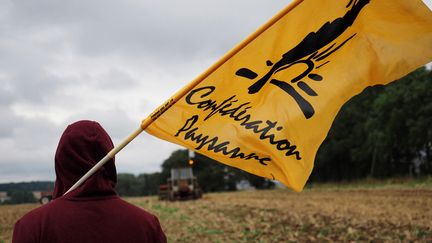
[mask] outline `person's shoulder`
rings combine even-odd
[[[39,224],[43,219],[49,215],[53,208],[54,208],[58,207],[58,203],[56,199],[46,204],[38,207],[30,211],[25,214],[18,220],[21,224],[25,223],[26,224],[30,224],[34,223]]]
[[[50,210],[54,205],[54,201],[36,208],[28,212],[15,222],[13,236],[13,242],[29,242],[36,241],[39,236],[40,228],[44,219]]]
[[[32,221],[33,220],[42,216],[43,216],[50,206],[47,204],[40,206],[34,209],[33,209],[22,216],[19,220],[22,222]]]
[[[156,216],[149,212],[145,209],[134,205],[124,200],[119,198],[119,202],[123,205],[124,212],[131,217],[127,217],[129,220],[136,221],[135,225],[139,225],[144,228],[146,233],[148,237],[148,242],[167,242],[166,237],[161,227],[159,220]]]

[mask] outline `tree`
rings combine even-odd
[[[10,201],[9,199],[8,203],[13,204],[29,203],[33,203],[37,201],[36,200],[31,191],[12,191],[7,193],[10,197]]]
[[[377,86],[369,88],[345,104],[337,116],[327,137],[318,151],[315,166],[311,179],[317,181],[326,181],[331,180],[336,181],[363,178],[368,176],[381,178],[393,176],[412,175],[414,169],[424,174],[432,174],[431,154],[432,142],[432,97],[432,71],[420,68],[400,80],[385,86]]]
[[[117,182],[116,189],[119,195],[122,196],[137,196],[141,195],[140,186],[140,185],[135,175],[127,173],[119,173],[117,177]]]
[[[139,190],[139,194],[142,195],[157,195],[159,186],[162,182],[161,177],[161,173],[159,172],[155,172],[157,173],[145,174],[140,174],[137,178],[137,183],[140,185]]]
[[[375,143],[377,151],[376,161],[380,168],[377,172],[379,176],[383,176],[406,175],[412,173],[412,168],[416,166],[413,161],[423,153],[427,156],[421,172],[425,174],[431,173],[430,166],[431,160],[430,155],[432,136],[432,129],[430,125],[432,121],[432,72],[422,68],[396,82],[386,86],[385,91],[378,96],[375,100],[372,109],[372,115],[367,124],[367,128],[373,131],[368,138],[368,143]]]

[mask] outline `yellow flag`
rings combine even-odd
[[[301,191],[312,170],[316,152],[326,136],[337,113],[345,102],[368,86],[388,83],[405,75],[416,68],[432,60],[432,13],[420,0],[305,0],[294,2],[225,56],[217,63],[178,93],[151,115],[153,122],[146,128],[147,132],[162,139],[187,147],[223,163],[266,178],[278,180],[296,191]]]

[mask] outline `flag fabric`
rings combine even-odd
[[[390,83],[432,60],[432,13],[421,0],[305,0],[294,2],[230,52],[215,65],[181,91],[151,115],[153,121],[145,130],[149,133],[160,138],[189,148],[223,163],[269,179],[276,179],[296,191],[302,190],[312,170],[316,153],[327,134],[336,115],[343,104],[369,86]]]

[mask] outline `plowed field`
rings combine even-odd
[[[395,188],[368,189],[356,188],[335,189],[325,188],[306,190],[301,193],[295,193],[284,189],[205,194],[203,198],[195,201],[167,202],[158,201],[156,197],[129,198],[128,201],[153,213],[159,217],[162,226],[170,242],[263,242],[350,241],[407,242],[405,241],[432,242],[432,188],[428,187],[416,188]],[[40,206],[36,204],[27,204],[24,205],[0,206],[0,242],[10,242],[14,223],[20,216],[31,209]]]

